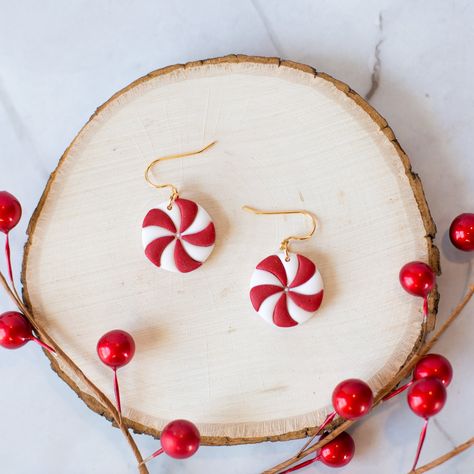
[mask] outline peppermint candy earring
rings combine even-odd
[[[152,186],[158,189],[171,188],[171,194],[169,200],[158,205],[147,213],[144,219],[142,227],[142,241],[146,256],[154,265],[169,271],[187,273],[196,270],[210,255],[215,245],[215,227],[208,213],[199,205],[191,200],[181,198],[177,188],[171,184],[156,184],[151,180],[150,175],[152,168],[160,162],[196,155],[201,153],[212,147],[216,142],[216,140],[200,150],[167,156],[159,158],[150,163],[145,172],[145,179]]]
[[[285,328],[292,327],[305,322],[313,316],[320,306],[323,298],[323,281],[317,266],[308,258],[300,254],[291,253],[289,248],[290,240],[304,241],[312,237],[317,227],[317,220],[310,212],[303,210],[277,211],[263,211],[244,205],[243,210],[259,215],[276,215],[299,214],[309,217],[312,221],[312,230],[305,236],[289,236],[281,242],[279,253],[271,255],[262,260],[256,267],[251,278],[250,300],[256,312],[267,322],[276,326]]]

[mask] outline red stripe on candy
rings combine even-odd
[[[279,257],[275,255],[273,255],[266,258],[260,262],[256,268],[260,270],[265,271],[272,273],[276,277],[277,277],[283,286],[287,286],[287,277],[285,269]]]
[[[179,208],[181,216],[180,233],[185,232],[191,225],[194,221],[196,217],[198,211],[198,207],[196,203],[192,201],[185,199],[178,198],[175,201]]]
[[[319,293],[312,295],[304,295],[297,293],[293,291],[289,291],[288,294],[292,301],[298,306],[304,310],[309,312],[313,312],[317,310],[320,306],[323,298],[323,289]]]
[[[185,235],[181,235],[181,239],[193,245],[205,247],[212,246],[215,242],[215,228],[213,223],[210,223],[206,228],[199,232],[193,234]]]
[[[182,241],[177,240],[175,245],[174,256],[175,264],[177,268],[180,272],[185,273],[190,272],[196,269],[202,265],[202,263],[196,261],[189,256],[186,252],[181,242]]]
[[[285,293],[283,293],[275,306],[273,316],[273,321],[277,326],[282,327],[289,327],[296,326],[298,323],[292,319],[288,311],[287,306],[287,298]]]
[[[274,285],[258,285],[260,286],[253,287],[250,292],[250,296],[251,302],[255,310],[258,312],[262,303],[270,296],[276,293],[284,291],[282,287]]]
[[[142,226],[143,228],[151,226],[155,226],[163,228],[168,230],[173,233],[176,233],[176,227],[173,222],[171,218],[163,211],[159,209],[151,209],[147,214],[144,219]]]
[[[175,238],[174,236],[164,236],[166,237],[161,237],[154,240],[149,244],[147,246],[145,250],[145,254],[150,261],[157,266],[160,267],[161,263],[161,258],[162,254],[165,249]]]
[[[307,258],[303,256],[298,254],[297,256],[298,262],[298,270],[296,274],[294,279],[289,286],[289,288],[294,288],[303,284],[309,280],[316,272],[316,266],[312,261]]]

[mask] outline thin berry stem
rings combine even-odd
[[[9,239],[9,233],[6,233],[5,248],[5,252],[8,270],[9,277],[12,284],[13,284],[13,275],[11,259],[11,253]]]
[[[420,432],[419,442],[417,448],[416,454],[413,465],[411,471],[415,470],[418,463],[421,452],[425,439],[428,426],[429,419],[427,418],[426,417],[421,433]]]
[[[116,402],[117,410],[121,417],[122,414],[121,405],[120,393],[118,379],[117,372],[117,368],[115,367],[113,368],[114,374],[114,391]]]
[[[414,381],[412,380],[401,386],[397,389],[387,395],[383,398],[383,401],[387,401],[391,399],[399,394],[403,392],[407,389],[412,385]]]
[[[32,340],[41,346],[41,347],[54,354],[56,354],[56,352],[52,347],[45,343],[41,341],[41,340],[34,336],[32,336],[31,339]]]
[[[7,231],[6,235],[5,246],[5,253],[8,271],[8,274],[11,286],[13,293],[17,300],[21,301],[21,299],[18,293],[15,285],[12,267],[11,256],[10,242],[9,238],[9,234]]]
[[[143,465],[155,458],[164,453],[164,452],[163,448],[161,448],[155,452],[142,461],[141,465]]]

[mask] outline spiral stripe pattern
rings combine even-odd
[[[154,265],[169,271],[187,273],[196,270],[210,256],[215,244],[215,227],[208,213],[194,201],[179,198],[174,201],[172,208],[168,210],[168,201],[160,204],[155,208],[150,210],[145,217],[142,227],[142,241],[146,256]]]
[[[319,271],[314,263],[305,256],[298,254],[289,254],[290,259],[286,262],[285,253],[268,256],[258,264],[251,278],[250,300],[254,308],[261,317],[270,324],[280,327],[292,327],[305,322],[312,317],[319,308],[321,304],[324,292],[323,280]]]

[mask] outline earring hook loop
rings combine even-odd
[[[204,147],[198,150],[163,156],[156,159],[151,162],[147,167],[145,171],[145,179],[149,185],[157,189],[170,188],[171,190],[170,200],[168,205],[168,209],[171,209],[173,202],[179,197],[179,193],[177,187],[170,183],[166,183],[160,184],[156,183],[151,179],[150,174],[152,170],[158,163],[171,160],[197,155],[209,149],[217,143],[217,141],[213,141]]]
[[[286,261],[290,261],[289,254],[289,246],[291,241],[304,241],[310,239],[314,234],[318,226],[318,221],[316,217],[310,212],[306,210],[287,210],[275,211],[263,210],[259,209],[246,205],[241,208],[245,211],[258,215],[292,215],[296,214],[303,215],[307,217],[311,220],[312,225],[311,229],[307,234],[298,236],[292,235],[283,239],[280,245],[280,250],[285,251],[285,257]]]

